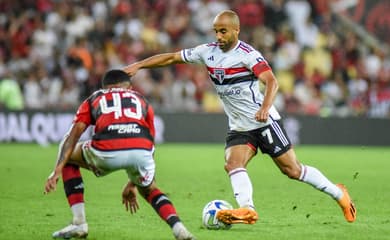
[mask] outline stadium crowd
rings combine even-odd
[[[281,112],[325,116],[351,116],[390,117],[390,55],[380,48],[365,44],[353,31],[338,23],[331,10],[332,1],[310,0],[187,0],[109,0],[105,1],[91,0],[20,0],[20,1],[0,1],[0,109],[21,110],[74,110],[83,98],[100,87],[100,79],[107,69],[121,67],[153,54],[182,49],[215,40],[211,27],[214,16],[223,9],[231,9],[237,12],[241,21],[240,39],[251,44],[263,54],[273,69],[279,81],[280,91],[275,103]],[[149,70],[141,70],[133,79],[134,86],[151,101],[157,111],[221,112],[222,107],[203,67],[191,65],[176,65],[171,67]]]

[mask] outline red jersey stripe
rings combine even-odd
[[[208,69],[209,73],[214,74],[215,70],[222,69],[224,70],[226,75],[231,75],[244,72],[249,72],[249,71],[246,67],[230,68],[215,68],[207,66],[207,71]]]

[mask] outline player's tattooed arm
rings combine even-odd
[[[64,137],[60,145],[58,154],[55,168],[53,172],[49,176],[47,180],[45,185],[45,189],[44,193],[48,193],[54,189],[55,191],[58,180],[61,175],[63,168],[70,159],[77,143],[80,138],[82,134],[86,129],[87,125],[81,122],[80,123],[76,123],[71,126],[70,130]]]
[[[59,168],[58,170],[62,170],[62,167],[69,161],[77,143],[79,140],[82,134],[86,129],[87,125],[81,122],[79,122],[72,125],[69,132],[65,135],[60,145],[59,150],[58,157],[57,155],[56,170]]]

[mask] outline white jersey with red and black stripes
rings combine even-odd
[[[184,61],[190,63],[206,64],[210,79],[214,84],[217,92],[224,105],[224,109],[229,119],[229,129],[239,131],[247,131],[263,127],[281,118],[280,115],[273,105],[270,109],[270,116],[267,122],[262,123],[255,120],[255,115],[262,103],[264,97],[259,88],[260,83],[258,79],[259,74],[265,71],[272,70],[260,52],[242,41],[238,41],[237,45],[232,49],[226,52],[221,50],[216,42],[200,45],[193,48],[181,50],[181,56]]]

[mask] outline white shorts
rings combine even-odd
[[[151,184],[154,178],[155,172],[155,162],[153,156],[154,150],[134,149],[130,150],[110,151],[100,151],[92,147],[90,141],[86,141],[82,146],[83,156],[91,171],[93,171],[96,176],[103,176],[115,171],[123,169],[127,172],[129,178],[135,185],[142,186],[147,186]]]

